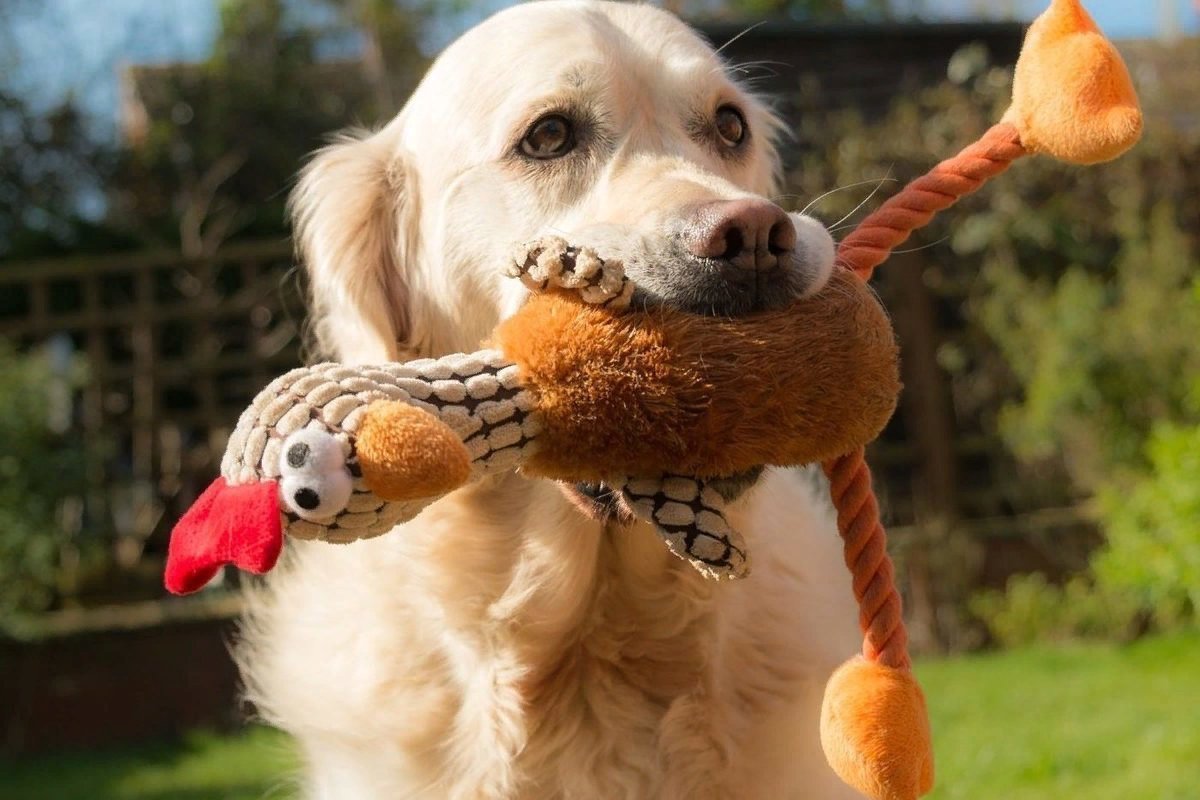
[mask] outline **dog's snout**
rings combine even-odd
[[[779,265],[780,257],[792,251],[796,245],[797,236],[793,222],[782,208],[766,200],[754,198],[710,202],[694,207],[684,226],[683,237],[685,245],[691,254],[701,258],[722,259],[739,268],[750,271],[761,272],[774,269]]]

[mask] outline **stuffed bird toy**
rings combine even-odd
[[[620,265],[551,237],[523,249],[507,270],[536,291],[529,303],[496,330],[494,350],[371,367],[351,367],[329,363],[293,370],[267,385],[243,414],[230,438],[219,478],[180,521],[173,536],[168,587],[177,592],[201,587],[227,561],[255,573],[269,569],[279,553],[283,534],[342,543],[385,533],[449,491],[491,473],[519,468],[526,473],[574,482],[603,482],[620,493],[629,512],[654,524],[669,548],[712,578],[738,578],[750,571],[746,546],[726,521],[720,478],[771,465],[818,463],[874,439],[894,410],[899,387],[896,346],[887,317],[863,282],[842,270],[818,296],[754,318],[753,325],[661,309],[637,312],[626,307],[633,290]]]
[[[287,535],[342,543],[384,534],[441,496],[485,475],[512,469],[564,481],[603,482],[618,492],[628,513],[652,524],[668,547],[711,579],[747,576],[751,554],[725,517],[725,478],[770,465],[824,464],[864,634],[863,653],[836,670],[826,688],[820,732],[829,763],[846,782],[875,800],[913,800],[929,791],[933,780],[932,747],[924,698],[911,670],[900,600],[863,452],[893,412],[899,390],[897,350],[889,321],[865,281],[913,231],[1025,155],[1038,152],[1081,165],[1113,159],[1131,147],[1141,135],[1142,118],[1127,68],[1077,0],[1055,0],[1031,28],[1015,73],[1012,107],[986,135],[888,199],[839,245],[839,268],[824,291],[779,310],[732,319],[704,318],[668,309],[629,309],[633,288],[618,263],[554,237],[524,247],[505,269],[534,291],[524,308],[497,328],[490,348],[476,353],[369,367],[323,364],[294,370],[270,383],[243,414],[230,439],[219,478],[198,498],[173,531],[166,572],[167,589],[179,593],[198,590],[227,563],[258,574],[273,567]]]

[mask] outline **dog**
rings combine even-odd
[[[291,734],[302,754],[304,795],[322,800],[780,799],[827,800],[856,797],[828,768],[818,740],[820,704],[826,679],[859,646],[856,609],[824,480],[813,470],[771,470],[742,477],[730,515],[755,554],[754,574],[741,582],[714,584],[668,553],[652,530],[616,516],[602,486],[569,487],[513,474],[461,489],[385,536],[344,546],[296,541],[265,587],[252,593],[236,652],[249,698],[267,721]],[[819,290],[833,268],[833,241],[819,222],[771,203],[780,168],[774,144],[781,125],[763,102],[738,85],[716,51],[673,15],[650,6],[587,0],[546,0],[500,11],[446,48],[398,116],[380,130],[345,137],[317,154],[302,174],[292,198],[298,252],[308,272],[316,337],[329,356],[356,364],[475,350],[527,294],[502,268],[522,242],[553,233],[624,263],[641,306],[669,305],[708,315],[740,315]]]

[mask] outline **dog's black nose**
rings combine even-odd
[[[701,258],[720,259],[741,269],[754,272],[764,272],[778,268],[780,257],[791,252],[796,247],[797,235],[791,219],[783,209],[763,199],[745,198],[709,202],[693,207],[683,226],[682,237],[687,250],[693,255]]]

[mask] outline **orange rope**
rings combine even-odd
[[[865,219],[841,243],[838,251],[839,261],[865,280],[869,280],[875,267],[884,262],[895,248],[907,240],[912,233],[928,224],[935,215],[978,189],[988,180],[1005,171],[1014,161],[1027,153],[1014,126],[1001,122],[988,130],[982,137],[955,156],[940,163],[922,177],[916,179]]]
[[[871,474],[865,459],[865,447],[824,464],[844,548],[844,559],[852,575],[854,593],[859,606],[864,658],[904,671],[911,668],[900,596],[895,583],[894,565],[887,552],[886,533],[880,521],[878,504],[871,485]],[[1016,128],[1003,122],[990,128],[980,139],[911,183],[866,218],[839,245],[839,262],[866,281],[892,251],[937,214],[1003,172],[1026,152]]]
[[[907,669],[911,666],[907,648],[907,634],[903,621],[901,599],[894,580],[894,566],[887,552],[886,533],[880,521],[878,505],[871,484],[871,476],[863,447],[856,451],[825,463],[824,468],[831,485],[831,494],[837,513],[838,528],[844,542],[844,559],[852,575],[854,593],[859,606],[860,626],[864,634],[863,655],[868,659],[898,669]]]

